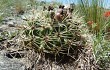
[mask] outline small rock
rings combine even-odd
[[[29,20],[25,17],[23,16],[22,16],[21,15],[21,19],[27,21]]]
[[[9,27],[15,27],[15,25],[13,24],[8,24]]]
[[[9,25],[7,26],[11,27],[15,27],[15,22],[11,21],[10,21],[6,23]]]

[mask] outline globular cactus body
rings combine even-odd
[[[55,54],[58,53],[56,54],[63,53],[67,53],[70,51],[67,49],[73,50],[71,49],[78,48],[82,48],[84,46],[85,42],[86,41],[82,40],[79,27],[80,27],[80,21],[82,24],[82,18],[78,18],[78,16],[75,14],[71,14],[75,17],[71,19],[65,19],[65,20],[61,22],[56,22],[48,20],[52,18],[44,16],[49,13],[46,13],[44,10],[42,15],[41,13],[40,16],[34,16],[37,18],[33,20],[36,20],[34,21],[28,22],[28,27],[30,28],[25,29],[24,33],[23,34],[25,37],[29,39],[30,38],[32,39],[28,41],[31,41],[31,45],[30,47],[36,48],[34,49],[38,52],[41,52],[42,49],[42,52]],[[62,16],[57,15],[54,17],[58,17],[58,19],[61,19]],[[37,12],[36,14],[38,14]],[[76,15],[76,17],[74,16]],[[34,25],[34,29],[33,27]]]

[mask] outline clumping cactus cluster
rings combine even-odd
[[[71,56],[76,53],[74,52],[80,50],[83,48],[84,48],[86,42],[82,36],[81,35],[81,31],[82,33],[81,29],[84,22],[82,17],[79,17],[78,13],[75,11],[71,13],[72,18],[66,18],[65,16],[65,19],[61,21],[52,21],[52,18],[48,17],[51,15],[50,11],[45,10],[44,12],[43,10],[41,11],[33,9],[28,15],[29,16],[25,16],[27,20],[27,23],[23,25],[22,29],[21,29],[23,41],[22,43],[24,44],[25,48],[31,48],[35,50],[35,52],[42,53],[40,52],[54,55],[60,55],[58,54],[65,55],[69,55]]]

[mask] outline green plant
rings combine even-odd
[[[27,24],[23,25],[21,32],[21,37],[23,38],[23,42],[21,42],[25,45],[23,46],[27,48],[29,47],[34,48],[35,51],[39,53],[46,53],[55,55],[59,55],[60,56],[61,54],[64,55],[72,56],[77,50],[78,51],[81,52],[81,50],[84,46],[85,48],[85,43],[86,43],[85,39],[82,38],[81,33],[81,25],[83,25],[83,19],[82,17],[78,17],[80,16],[75,12],[71,15],[75,16],[71,19],[66,19],[66,18],[61,22],[52,22],[50,17],[48,17],[49,13],[46,11],[39,11],[33,10],[35,11],[31,13],[32,17],[29,17]],[[77,52],[77,54],[74,54],[74,55],[78,56],[76,55],[79,53]]]
[[[78,8],[80,13],[85,16],[85,21],[88,22],[88,20],[90,25],[87,26],[91,29],[90,30],[93,34],[93,42],[94,40],[93,49],[98,65],[101,67],[101,70],[106,70],[109,66],[110,59],[109,55],[106,54],[110,53],[109,51],[110,51],[109,41],[109,37],[107,36],[109,36],[109,32],[107,31],[110,24],[109,22],[110,22],[109,18],[109,14],[107,15],[108,17],[105,17],[104,12],[108,10],[104,9],[104,4],[103,0],[78,0]]]
[[[85,16],[85,21],[88,22],[89,21],[93,21],[94,23],[95,25],[96,23],[96,27],[94,27],[94,31],[93,32],[97,34],[99,31],[100,33],[100,30],[104,24],[104,22],[103,18],[104,18],[103,14],[105,9],[104,8],[104,4],[103,0],[78,0],[78,3],[79,7],[78,7],[81,14]],[[83,10],[83,11],[82,12],[82,10]]]
[[[107,70],[108,67],[109,69],[110,64],[109,66],[110,58],[109,54],[110,52],[110,45],[109,41],[105,39],[105,34],[104,36],[101,32],[98,36],[94,35],[93,41],[94,39],[94,46],[93,47],[95,56],[96,56],[97,63],[100,67],[101,70]]]

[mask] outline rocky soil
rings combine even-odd
[[[21,48],[15,43],[14,42],[16,38],[15,36],[11,37],[11,40],[10,38],[11,34],[17,32],[18,30],[16,28],[17,25],[21,25],[19,24],[26,22],[20,17],[22,16],[20,16],[15,18],[13,17],[8,17],[3,19],[1,23],[3,24],[0,26],[0,70],[28,70],[29,66],[30,67],[28,62],[27,53],[26,51],[18,49]]]

